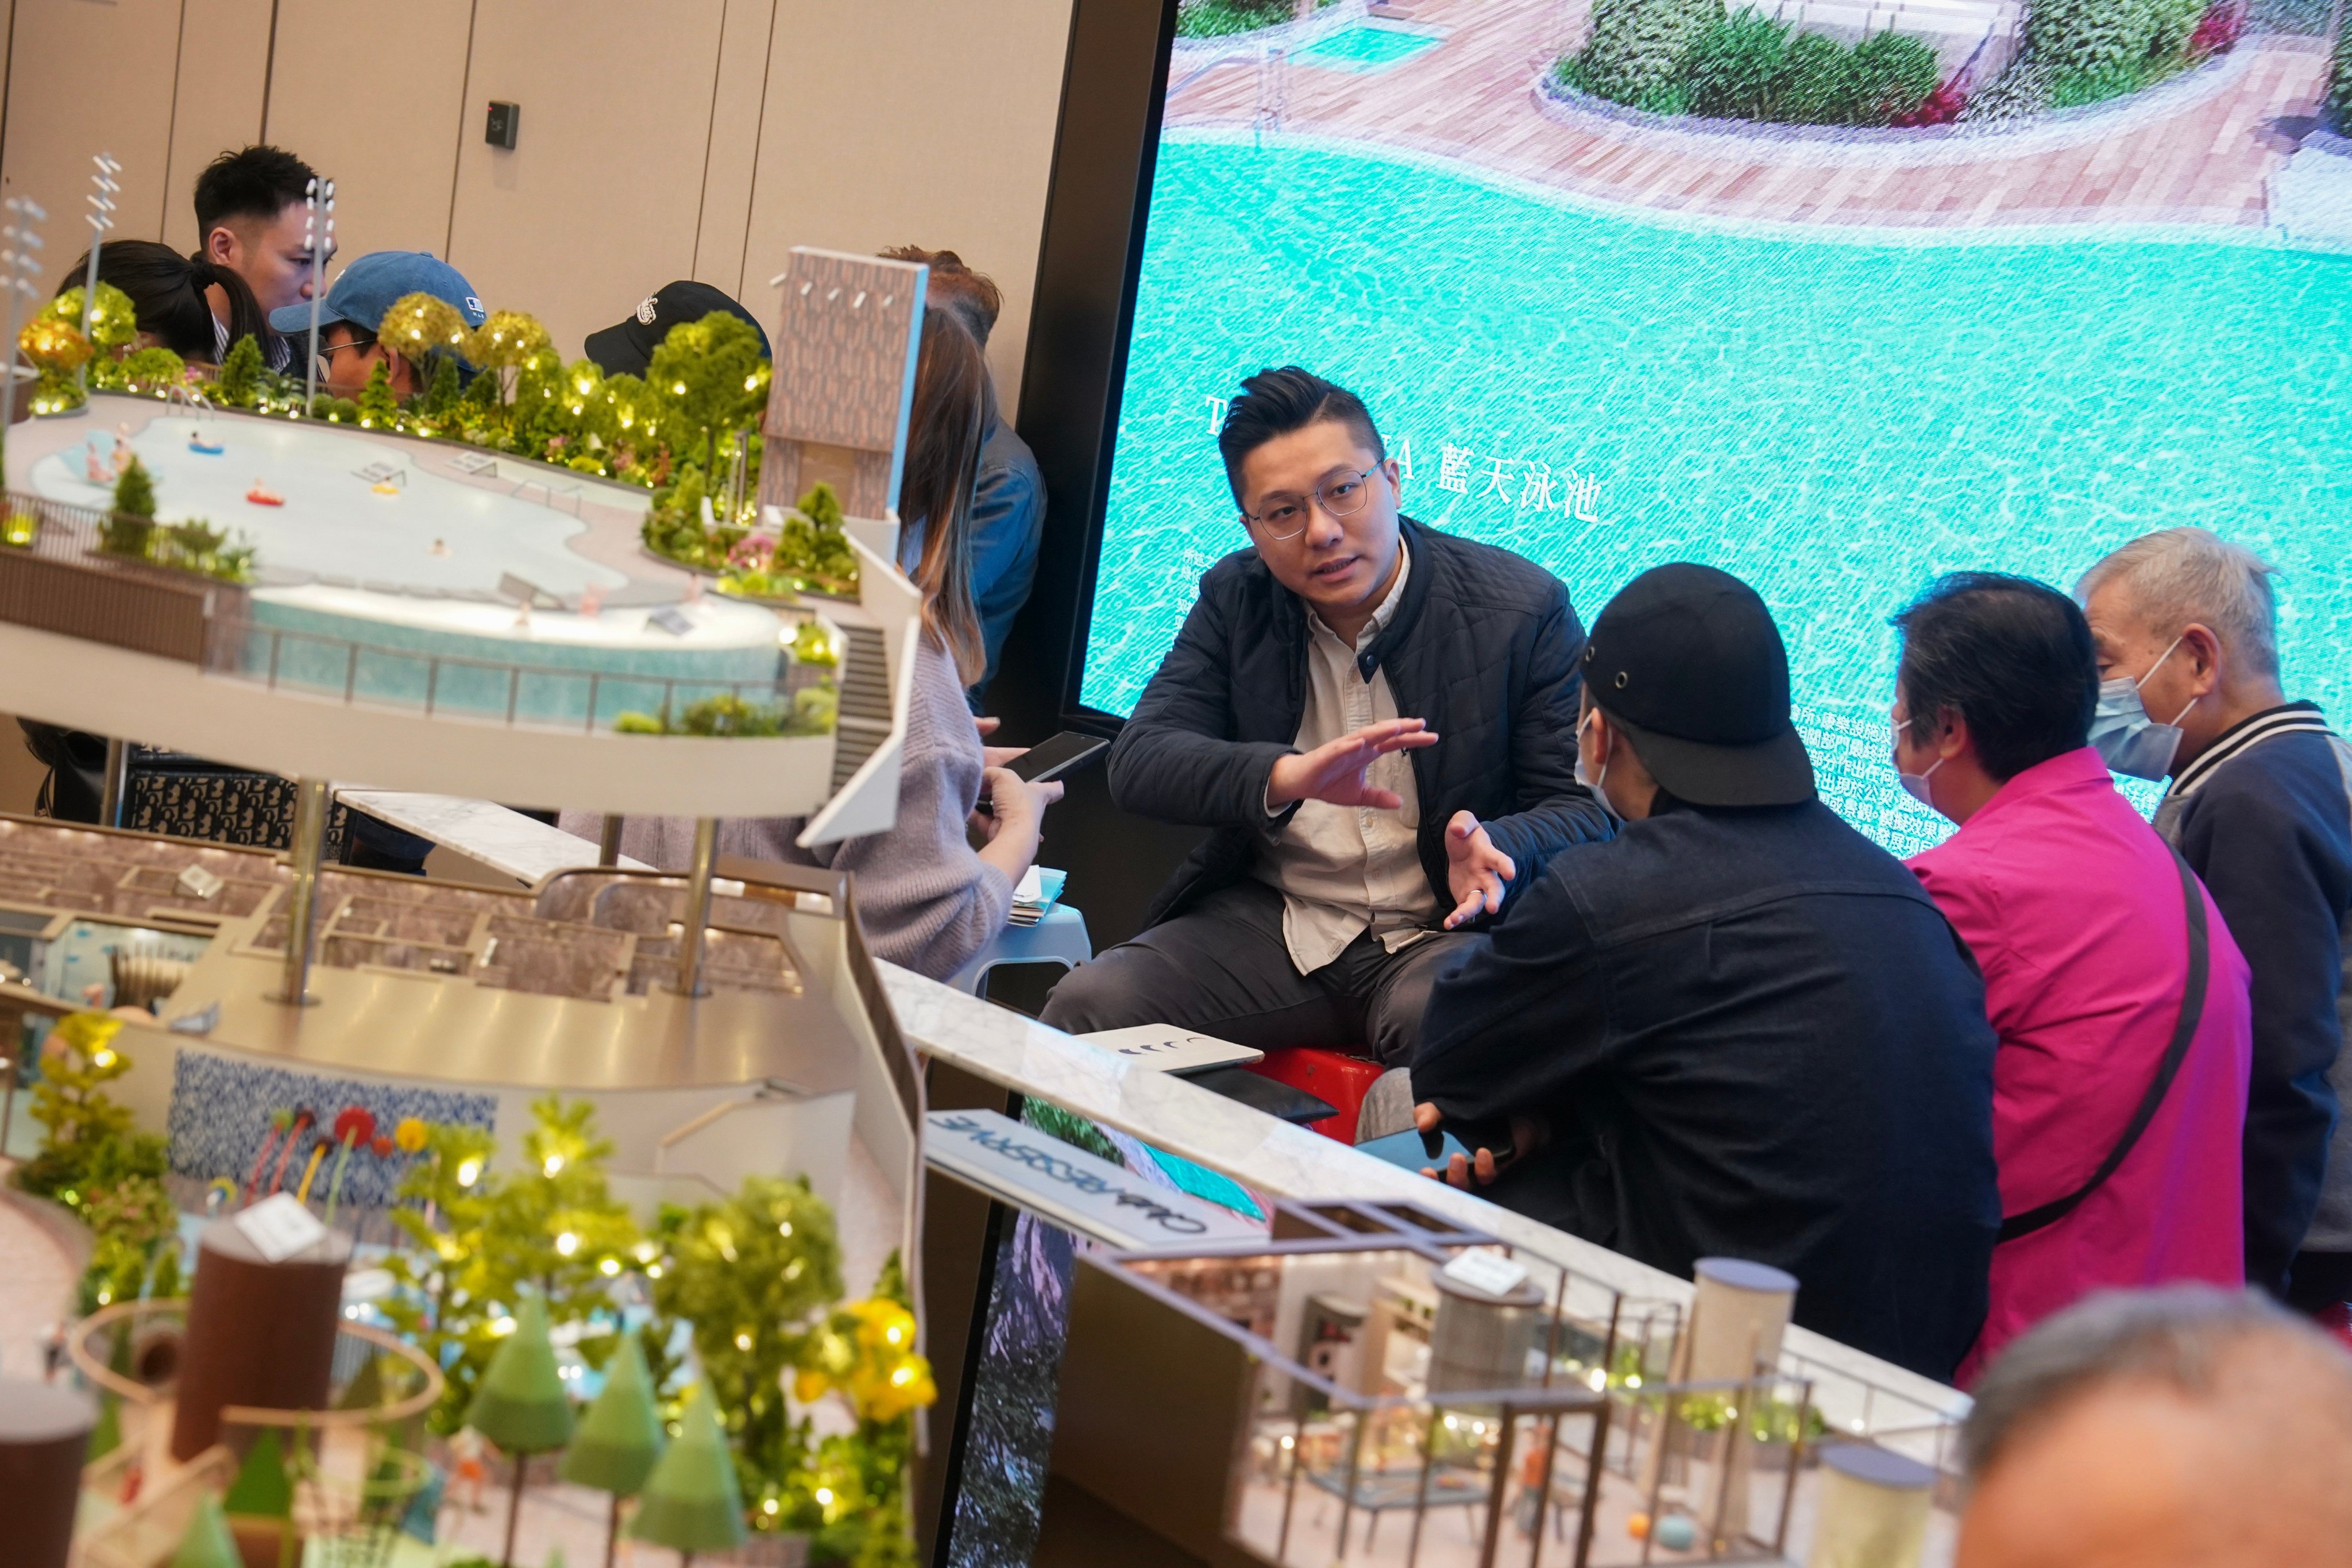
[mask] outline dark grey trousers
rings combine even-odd
[[[1260,1049],[1301,1046],[1343,1051],[1392,1067],[1409,1065],[1421,1037],[1422,1017],[1436,974],[1470,938],[1466,933],[1434,933],[1392,954],[1370,934],[1360,936],[1330,963],[1308,975],[1298,974],[1283,940],[1283,897],[1272,888],[1252,879],[1213,893],[1188,911],[1108,951],[1059,981],[1046,1003],[1042,1020],[1073,1034],[1148,1024],[1170,1024]]]

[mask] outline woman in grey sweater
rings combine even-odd
[[[979,344],[950,315],[930,309],[925,315],[901,500],[909,524],[902,552],[909,574],[925,594],[925,634],[918,641],[895,826],[886,832],[803,850],[795,844],[804,818],[744,819],[720,825],[720,853],[852,872],[865,939],[876,956],[942,980],[962,967],[1007,923],[1014,888],[1036,857],[1045,807],[1062,796],[1061,784],[1029,784],[1000,764],[1016,752],[985,751],[963,693],[984,668],[984,651],[971,588],[971,504],[980,447],[994,409]],[[667,870],[685,870],[690,860],[694,824],[684,818],[631,818],[623,826],[622,853]],[[592,813],[565,813],[561,825],[583,837],[598,837],[602,818]],[[993,816],[974,816],[984,793]],[[967,828],[986,836],[975,850]]]

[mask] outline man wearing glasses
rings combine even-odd
[[[335,396],[356,399],[364,389],[377,363],[386,363],[390,391],[397,402],[423,392],[431,367],[415,363],[378,341],[378,329],[393,304],[410,294],[423,291],[456,307],[469,327],[481,325],[486,314],[470,284],[455,268],[425,252],[385,251],[361,256],[345,268],[319,306],[319,390]],[[298,343],[298,353],[307,352],[311,306],[307,300],[271,311],[271,329]]]
[[[1548,572],[1509,552],[1438,533],[1400,515],[1399,474],[1360,398],[1296,366],[1250,376],[1226,413],[1218,444],[1250,543],[1205,574],[1198,600],[1110,754],[1109,786],[1123,810],[1216,830],[1155,900],[1144,932],[1064,978],[1047,1002],[1044,1021],[1076,1033],[1150,1023],[1196,1029],[1244,1046],[1343,1048],[1396,1067],[1412,1059],[1431,983],[1470,924],[1494,915],[1565,846],[1610,836],[1610,817],[1574,776],[1580,626],[1562,584]]]

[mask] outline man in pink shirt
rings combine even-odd
[[[2240,1154],[2251,1053],[2248,967],[2201,887],[2120,794],[2087,736],[2099,681],[2088,624],[2070,598],[2026,578],[1958,573],[1940,580],[1895,620],[1903,634],[1893,752],[1907,790],[1960,826],[1948,840],[1909,862],[1984,969],[1988,1013],[1999,1040],[1994,1067],[1994,1150],[2006,1222],[1991,1264],[1990,1309],[1981,1336],[1957,1376],[1963,1386],[2011,1339],[2095,1289],[2185,1280],[2243,1284]]]

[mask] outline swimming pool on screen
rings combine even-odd
[[[1632,575],[1666,560],[1702,560],[1743,576],[1771,604],[1788,640],[1799,713],[1829,801],[1891,847],[1911,850],[1940,837],[1945,826],[1900,793],[1886,758],[1895,637],[1886,618],[1938,572],[1972,567],[2022,572],[2063,586],[2106,549],[2158,526],[2200,523],[2259,550],[2282,568],[2282,647],[2289,691],[2334,705],[2352,612],[2337,566],[2352,528],[2352,402],[2346,384],[2352,322],[2352,258],[2282,248],[2220,231],[1974,236],[1825,234],[1677,224],[1379,153],[1175,132],[1160,149],[1082,694],[1088,705],[1125,714],[1171,641],[1208,563],[1246,543],[1216,458],[1213,421],[1242,377],[1261,366],[1297,362],[1363,394],[1408,475],[1405,510],[1429,523],[1523,552],[1561,575],[1586,621]]]

